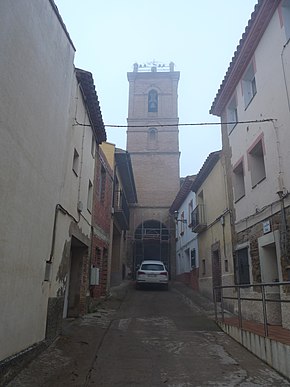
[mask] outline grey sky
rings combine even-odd
[[[209,115],[208,111],[225,74],[232,57],[256,4],[256,0],[178,0],[149,0],[145,1],[123,0],[85,0],[81,1],[55,0],[64,21],[76,48],[75,66],[92,71],[105,124],[126,125],[128,106],[128,89],[127,72],[133,70],[133,63],[145,63],[154,60],[167,64],[172,60],[175,64],[175,69],[180,71],[179,94],[179,123],[214,122],[219,121],[217,117]],[[180,149],[181,153],[180,166],[181,176],[197,173],[209,153],[221,148],[220,126],[195,126],[193,127],[180,127]],[[111,129],[106,128],[108,140],[121,148],[126,149],[126,128]]]

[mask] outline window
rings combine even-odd
[[[224,260],[225,270],[225,272],[228,272],[229,270],[228,260],[226,260],[228,259]]]
[[[235,283],[239,285],[245,284],[249,284],[250,282],[249,262],[248,257],[248,248],[242,248],[244,249],[237,250],[235,256],[234,260],[235,266]]]
[[[204,258],[202,261],[202,275],[205,275],[206,273],[206,262]]]
[[[104,201],[105,197],[105,193],[106,177],[106,171],[103,165],[101,167],[100,181],[99,190],[99,196],[101,201]]]
[[[150,90],[148,94],[148,112],[157,112],[158,110],[158,94],[156,90]]]
[[[285,31],[286,41],[288,41],[290,37],[290,4],[288,0],[284,0],[282,3],[281,11],[282,23],[281,23],[284,27]]]
[[[88,188],[87,203],[87,208],[90,213],[92,211],[92,207],[93,191],[93,186],[91,181],[89,180]]]
[[[192,198],[189,202],[188,207],[188,216],[190,220],[190,224],[187,226],[191,227],[192,220],[193,204],[193,200]]]
[[[245,197],[245,191],[244,172],[243,161],[240,161],[237,165],[233,170],[233,183],[235,202],[236,202],[242,198],[244,195]]]
[[[227,122],[230,122],[227,124],[228,134],[230,134],[233,129],[238,121],[237,105],[236,101],[236,97],[233,97],[227,108]]]
[[[244,97],[245,107],[247,107],[257,92],[256,86],[255,71],[253,62],[252,62],[245,73],[243,78],[242,81],[242,85]]]
[[[253,188],[264,179],[266,178],[266,175],[264,159],[263,138],[259,138],[261,139],[257,142],[255,144],[248,152],[248,158],[249,168],[251,173],[251,177],[252,187]]]
[[[157,129],[153,128],[150,128],[148,131],[147,144],[148,142],[148,149],[156,149],[157,147],[158,134]]]
[[[162,264],[157,264],[151,263],[153,264],[142,264],[140,270],[144,270],[157,271],[164,271],[165,269],[164,265]]]
[[[72,169],[76,175],[77,176],[78,176],[79,168],[79,155],[76,149],[74,149],[73,161],[72,168]]]
[[[91,153],[94,159],[95,156],[96,146],[96,141],[94,136],[92,133],[91,146]]]
[[[196,267],[196,250],[194,249],[192,250],[191,251],[191,267],[194,268]]]
[[[180,221],[181,226],[181,230],[180,235],[184,235],[184,223],[185,225],[184,211],[182,211],[180,219],[181,219],[181,223]]]

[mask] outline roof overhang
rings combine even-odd
[[[133,171],[130,154],[128,152],[118,148],[115,148],[115,159],[116,165],[118,169],[118,172],[122,181],[123,190],[125,191],[126,198],[129,204],[137,204],[137,195]]]
[[[196,176],[194,175],[188,175],[190,176],[186,176],[181,186],[179,191],[176,196],[169,210],[169,213],[172,214],[179,209],[184,201],[188,195],[192,190],[192,187]]]
[[[103,121],[100,107],[97,94],[95,88],[93,77],[91,73],[87,71],[76,68],[76,76],[81,88],[85,103],[87,107],[90,123],[96,139],[96,142],[99,144],[107,140],[106,133]]]
[[[210,153],[196,177],[192,185],[192,190],[193,192],[197,192],[200,187],[209,175],[212,170],[220,158],[221,154],[221,150]]]

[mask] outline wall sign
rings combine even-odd
[[[264,234],[269,233],[271,231],[271,227],[270,220],[266,220],[268,221],[263,222],[263,230]]]

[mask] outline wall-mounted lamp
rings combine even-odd
[[[185,219],[178,219],[179,213],[178,211],[174,211],[174,219],[176,223],[178,222],[187,223],[187,220]]]

